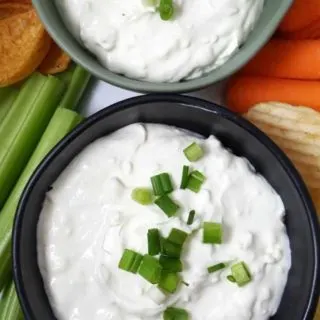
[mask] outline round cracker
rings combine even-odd
[[[32,9],[32,6],[28,4],[21,3],[14,3],[4,2],[0,2],[0,20],[3,19],[10,17],[13,15],[23,13],[28,11]]]
[[[52,41],[52,44],[50,48],[49,52],[42,62],[39,67],[39,71],[42,73],[47,74],[54,74],[59,73],[65,71],[68,67],[71,61],[71,59],[57,44]]]
[[[32,0],[0,0],[0,3],[10,3],[25,4],[32,5]]]
[[[34,9],[32,9],[24,13],[18,14],[5,19],[0,20],[0,87],[7,86],[22,80],[30,75],[40,64],[49,51],[51,40],[40,21]]]

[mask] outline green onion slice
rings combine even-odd
[[[228,275],[227,277],[227,281],[228,280],[233,283],[237,282],[236,281],[235,279],[232,275]]]
[[[184,231],[179,229],[173,228],[170,233],[167,239],[173,243],[177,244],[178,245],[183,246],[184,243],[188,236],[188,233],[184,232]]]
[[[158,9],[160,14],[161,19],[166,21],[169,20],[170,20],[174,13],[174,9],[173,0],[160,0],[160,4]]]
[[[179,206],[179,205],[174,202],[169,196],[165,195],[164,195],[156,199],[154,203],[169,217],[171,217],[175,215],[180,207]]]
[[[159,288],[167,292],[172,293],[176,292],[177,289],[181,281],[181,280],[180,276],[176,273],[174,273],[166,271],[162,271],[159,284],[158,283]]]
[[[251,275],[245,263],[243,262],[239,262],[231,267],[232,276],[233,276],[238,286],[243,286],[249,283],[252,279]]]
[[[132,199],[142,205],[148,205],[152,203],[153,201],[153,195],[151,190],[147,188],[136,188],[132,190],[131,197]]]
[[[187,188],[192,191],[196,193],[197,193],[200,191],[201,187],[204,182],[206,178],[201,172],[197,171],[194,171],[190,174],[189,179],[187,184]]]
[[[160,241],[160,233],[158,229],[149,229],[148,232],[147,236],[148,240],[148,254],[152,256],[159,254],[161,250]]]
[[[163,269],[172,272],[181,272],[183,269],[183,265],[180,259],[176,258],[171,258],[167,256],[161,255],[159,261]]]
[[[184,165],[183,168],[182,172],[182,176],[181,180],[180,189],[185,189],[187,186],[189,178],[189,168],[190,170],[189,166]]]
[[[162,243],[161,252],[164,255],[173,258],[180,258],[182,250],[182,246],[177,244],[173,243],[167,239],[163,239]]]
[[[180,308],[168,307],[164,312],[163,316],[163,320],[188,320],[189,318],[188,312],[185,310]]]
[[[152,7],[156,7],[157,1],[155,0],[142,0],[142,3],[143,5],[148,7],[148,6]]]
[[[140,254],[134,251],[129,249],[125,249],[123,254],[119,262],[118,267],[123,270],[133,273],[137,273],[138,270],[140,265],[143,258],[144,257]]]
[[[191,210],[189,213],[188,219],[187,221],[187,225],[192,225],[193,221],[194,221],[195,213],[196,213],[195,210]]]
[[[160,280],[162,269],[162,267],[157,259],[149,255],[145,255],[142,259],[139,270],[138,271],[139,275],[140,275],[149,282],[153,284],[158,284]]]
[[[168,173],[162,173],[151,177],[151,181],[154,193],[157,196],[161,196],[165,194],[169,193],[173,191],[173,187],[170,176]]]
[[[143,258],[143,255],[139,254],[135,257],[135,258],[133,263],[130,269],[130,272],[133,273],[137,273]]]
[[[219,263],[214,265],[213,265],[207,268],[208,272],[209,273],[213,273],[223,269],[227,267],[229,265],[225,263]]]
[[[220,244],[222,243],[222,239],[223,233],[222,224],[210,222],[204,222],[203,227],[203,243],[210,244]]]
[[[160,236],[160,248],[161,254],[164,250],[164,246],[166,239],[164,237]]]
[[[201,146],[195,142],[193,143],[183,150],[184,153],[186,157],[190,162],[194,162],[198,160],[203,157],[204,153],[204,152]]]

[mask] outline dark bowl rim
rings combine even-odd
[[[313,277],[309,300],[306,307],[303,320],[309,320],[315,312],[320,291],[320,281],[316,280],[320,278],[320,227],[314,205],[308,190],[300,175],[294,166],[282,150],[266,135],[261,130],[245,119],[226,108],[205,100],[199,98],[174,94],[149,94],[131,98],[118,102],[107,107],[92,115],[74,129],[51,150],[39,165],[28,182],[24,190],[19,202],[14,221],[12,237],[13,277],[20,304],[28,320],[33,313],[29,303],[22,279],[20,264],[20,245],[21,225],[26,204],[27,203],[32,189],[48,166],[55,158],[60,153],[67,147],[69,143],[75,139],[86,130],[102,119],[112,114],[144,104],[157,102],[168,103],[178,103],[193,108],[220,115],[235,123],[248,132],[253,135],[273,154],[285,171],[296,189],[305,208],[312,236],[313,246],[313,252],[315,259],[313,271]]]
[[[80,44],[89,55],[93,56],[98,65],[94,65],[81,57],[79,57],[78,50],[73,49],[69,42],[65,40],[70,36],[61,35],[62,33],[57,26],[48,21],[48,17],[43,8],[45,5],[43,0],[32,0],[33,5],[37,11],[38,15],[45,26],[47,31],[54,40],[73,60],[99,79],[118,87],[128,90],[145,93],[184,93],[199,90],[207,87],[222,80],[235,73],[244,65],[265,45],[277,28],[281,20],[289,9],[294,0],[282,0],[279,8],[270,19],[268,23],[261,32],[259,37],[256,37],[254,43],[250,44],[250,48],[245,48],[246,52],[239,56],[237,63],[233,60],[233,56],[224,64],[201,77],[189,80],[170,83],[162,82],[151,82],[139,80],[127,77],[123,75],[115,73],[102,66],[95,56],[94,56]],[[213,76],[213,73],[226,65],[230,60],[234,65],[229,71],[229,68],[223,69],[218,76]],[[72,37],[75,38],[67,29],[63,22],[63,26]],[[234,54],[239,55],[240,50]]]

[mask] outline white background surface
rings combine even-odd
[[[139,95],[139,93],[122,89],[116,87],[98,80],[93,79],[90,84],[86,92],[86,94],[81,103],[80,109],[83,115],[87,116],[91,115],[105,107],[112,105],[112,104],[125,99]],[[223,99],[223,95],[225,84],[225,82],[221,82],[217,84],[209,87],[200,91],[189,93],[189,95],[195,96],[214,102],[218,104],[224,105]]]

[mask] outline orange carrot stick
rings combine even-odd
[[[307,26],[297,31],[284,33],[279,34],[280,37],[286,39],[300,40],[313,39],[320,39],[320,19],[311,23]]]
[[[320,112],[320,82],[314,81],[291,80],[265,77],[241,76],[233,78],[228,85],[226,97],[227,105],[233,110],[240,113],[245,113],[253,106],[258,103],[265,102],[270,102],[274,101],[292,104],[293,105],[302,105],[311,107]]]
[[[285,40],[275,39],[268,42],[269,43],[239,72],[244,75],[267,76],[273,77],[294,79],[311,80],[315,80],[320,79],[320,40]]]
[[[320,18],[320,0],[296,0],[292,6],[289,10],[279,27],[279,31],[283,33],[296,31],[302,29]]]

